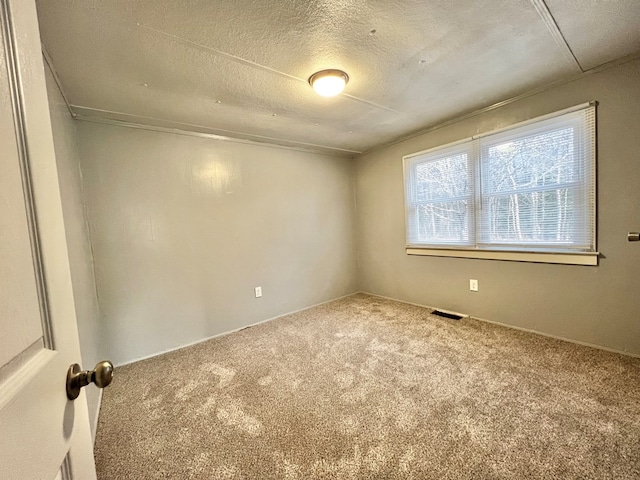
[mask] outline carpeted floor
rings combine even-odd
[[[100,480],[154,479],[640,479],[640,360],[529,334],[473,320],[455,321],[432,316],[427,309],[359,294],[171,353],[116,369],[113,385],[105,389],[94,452]]]

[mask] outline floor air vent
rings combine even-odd
[[[446,318],[455,320],[459,320],[463,318],[461,315],[459,315],[442,311],[438,310],[434,310],[431,314]]]

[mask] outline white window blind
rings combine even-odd
[[[429,247],[556,252],[595,252],[595,106],[589,106],[565,113],[548,116],[477,138],[405,157],[405,172],[407,243],[409,247]]]
[[[407,217],[409,244],[420,244],[424,243],[448,245],[472,245],[474,241],[474,209],[475,197],[473,185],[472,158],[471,146],[468,142],[439,150],[423,157],[417,157],[410,162],[408,172],[409,179],[408,184],[409,196]]]

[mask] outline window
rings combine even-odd
[[[431,150],[404,157],[406,202],[407,253],[539,261],[551,258],[548,254],[566,254],[555,258],[555,263],[597,264],[595,237],[595,105],[583,105],[494,132]],[[525,253],[529,255],[509,255],[508,251]],[[484,253],[462,255],[460,251]],[[459,253],[443,253],[444,249]],[[491,255],[486,252],[503,252]]]

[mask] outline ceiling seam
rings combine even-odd
[[[254,135],[177,122],[150,117],[137,116],[125,113],[98,109],[76,105],[70,105],[71,110],[75,108],[101,113],[126,116],[142,120],[146,119],[164,122],[186,128],[172,128],[156,126],[148,123],[138,122],[129,122],[105,117],[85,115],[74,112],[73,116],[78,120],[122,126],[156,131],[211,138],[239,143],[257,144],[302,151],[328,155],[328,153],[317,149],[326,149],[344,157],[357,158],[405,141],[434,131],[510,104],[543,92],[555,87],[570,83],[587,75],[599,72],[640,59],[640,51],[636,53],[605,63],[564,79],[559,80],[538,88],[493,104],[427,127],[365,151],[356,151],[327,146]],[[263,141],[224,136],[212,133],[199,132],[195,130],[190,130],[189,127],[194,127],[206,130],[215,130],[262,138]],[[266,142],[269,140],[300,144],[301,146],[283,145]]]
[[[270,145],[274,147],[310,151],[327,154],[326,150],[331,151],[335,155],[347,156],[351,157],[362,153],[362,151],[352,150],[279,138],[246,133],[229,130],[179,122],[157,118],[140,116],[120,112],[98,109],[76,105],[70,105],[74,112],[74,117],[78,120],[109,124],[155,131],[201,137],[227,141],[265,145]],[[230,136],[214,133],[215,131],[256,138],[255,139]],[[118,115],[131,118],[131,120],[124,120],[99,115]],[[147,123],[151,121],[162,122],[172,126],[163,126]],[[96,116],[77,112],[77,109],[96,113]],[[205,131],[194,130],[197,128]]]
[[[176,42],[180,43],[221,56],[235,62],[300,82],[308,84],[308,80],[300,78],[290,74],[232,54],[215,48],[200,44],[177,35],[169,33],[145,24],[141,22],[132,23],[135,27],[142,28],[152,33],[163,36]],[[379,104],[369,100],[348,94],[342,93],[341,96],[387,111],[400,114],[404,114],[404,112],[399,111],[387,106]],[[122,27],[122,22],[109,13],[91,8],[91,10],[99,13],[103,19]]]
[[[156,34],[163,36],[180,43],[221,56],[236,62],[282,76],[291,79],[298,81],[302,81],[300,78],[258,63],[229,53],[221,50],[192,41],[174,34],[163,31],[141,23],[136,23],[137,26]]]
[[[592,68],[570,76],[547,84],[540,87],[484,107],[423,128],[398,138],[394,140],[374,147],[358,154],[357,158],[403,142],[416,137],[423,135],[496,109],[541,93],[559,86],[570,83],[586,76],[637,60],[640,60],[640,51],[632,54],[597,66]]]
[[[427,126],[420,126],[420,122],[415,122],[414,125],[417,129],[412,132],[406,132],[396,139],[380,145],[372,147],[371,149],[361,148],[366,153],[398,143],[400,141],[420,135],[466,119],[472,117],[530,96],[553,87],[575,80],[585,73],[591,73],[595,70],[586,65],[586,71],[581,65],[564,35],[560,29],[549,7],[554,5],[550,0],[530,0],[530,5],[534,6],[539,16],[543,21],[548,32],[553,37],[557,47],[556,52],[563,57],[561,61],[568,73],[567,77],[552,81],[541,86],[524,92],[501,101],[473,110],[462,110],[462,115],[454,113],[453,116],[444,116],[444,120],[437,120],[434,122],[425,122]],[[145,30],[151,38],[149,39],[152,43],[154,35],[158,37],[158,42],[162,42],[184,44],[187,51],[191,49],[204,51],[203,55],[220,56],[220,59],[224,61],[235,62],[239,64],[289,79],[307,83],[304,79],[298,77],[276,69],[221,50],[206,46],[208,42],[214,45],[227,48],[234,52],[234,46],[227,46],[223,43],[217,42],[211,42],[205,38],[201,38],[189,31],[182,32],[178,29],[176,34],[169,33],[165,30],[174,30],[173,26],[165,26],[159,25],[157,30],[155,27],[136,22],[136,18],[126,17],[115,20],[113,15],[109,15],[112,17],[110,20],[119,24],[120,28],[125,27],[127,30],[140,28]],[[241,137],[252,137],[266,139],[256,141],[260,143],[272,142],[295,143],[305,145],[305,142],[295,142],[295,140],[285,140],[278,137],[280,133],[287,133],[282,131],[274,131],[275,137],[264,137],[260,135],[255,135],[238,131],[219,129],[212,127],[201,127],[197,125],[190,127],[195,129],[200,128],[212,131],[221,131],[230,132],[231,135],[238,135]],[[77,105],[71,106],[62,88],[62,85],[53,66],[53,63],[50,58],[46,58],[48,54],[43,46],[43,56],[45,56],[45,61],[50,65],[55,80],[72,115],[75,117],[76,114],[73,108],[81,109],[85,108]],[[408,114],[356,97],[343,93],[343,96],[368,104],[374,107],[398,113],[404,115]],[[308,144],[312,147],[335,150],[343,150],[323,145]],[[170,120],[155,119],[161,122],[179,124],[181,122],[173,122]],[[192,36],[197,40],[203,41],[205,45],[187,39]],[[344,149],[356,155],[362,153],[361,151]],[[273,61],[267,57],[263,59],[267,65]],[[319,138],[320,143],[331,139],[325,138]],[[568,38],[572,38],[570,30],[567,31]],[[291,71],[296,71],[295,68],[284,67]],[[537,30],[543,27],[537,21],[538,25]],[[365,137],[375,137],[372,133]],[[559,19],[562,21],[563,17],[559,15]],[[275,61],[275,66],[281,65]],[[502,98],[497,95],[492,98]],[[249,53],[248,57],[255,56]],[[237,53],[242,54],[242,49]],[[118,111],[113,113],[118,116]],[[100,109],[94,109],[97,113]],[[140,120],[146,117],[140,116]],[[544,35],[544,28],[541,33]],[[261,58],[258,54],[256,58]],[[129,114],[119,114],[124,116]],[[92,10],[98,10],[92,7]],[[187,129],[189,124],[182,124],[187,125]],[[250,69],[248,73],[250,76]]]
[[[583,68],[575,55],[559,27],[549,8],[544,0],[530,0],[539,15],[547,27],[547,28],[557,45],[562,49],[563,53],[568,60],[579,68],[581,72],[586,72]]]
[[[228,59],[247,66],[255,68],[274,74],[282,76],[289,79],[308,84],[308,80],[300,78],[290,74],[232,54],[221,50],[192,41],[177,35],[166,32],[139,22],[135,25],[158,35],[163,36],[180,43],[227,58]],[[404,113],[394,109],[362,98],[352,95],[343,93],[342,96],[349,98],[362,103],[394,113]]]
[[[75,118],[76,115],[72,109],[71,105],[65,92],[63,88],[62,83],[56,70],[54,66],[53,62],[44,44],[45,43],[41,43],[41,49],[43,57],[51,72],[58,89],[71,116]]]
[[[405,115],[405,113],[383,105],[364,99],[346,93],[342,93],[341,96],[347,97],[366,104],[385,110],[389,112],[398,114]]]

